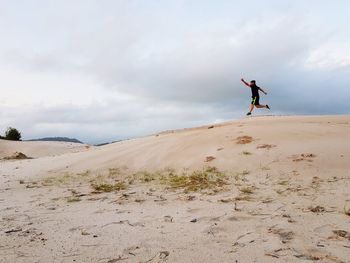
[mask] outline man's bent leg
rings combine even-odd
[[[255,105],[255,107],[260,108],[267,108],[267,106],[265,105]]]

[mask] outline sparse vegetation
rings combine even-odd
[[[249,201],[253,200],[253,197],[250,195],[240,195],[234,198],[236,199],[233,200],[238,201]]]
[[[26,182],[30,187],[51,186],[69,186],[69,187],[85,185],[90,185],[94,192],[111,192],[126,189],[129,185],[137,183],[154,183],[167,188],[177,190],[181,190],[186,193],[189,192],[201,192],[207,194],[214,194],[225,189],[225,185],[230,184],[231,180],[236,179],[236,181],[244,182],[248,181],[243,177],[251,172],[244,170],[235,174],[223,172],[212,166],[209,166],[201,170],[190,171],[185,169],[179,171],[169,168],[157,171],[140,171],[131,175],[124,171],[117,168],[111,168],[96,175],[95,173],[88,170],[75,174],[67,172],[63,174],[45,178],[37,182],[33,185],[34,182]],[[250,194],[254,189],[245,189],[242,185],[243,193]]]
[[[62,175],[53,177],[49,177],[45,178],[41,181],[41,184],[44,186],[56,186],[65,185],[70,183],[74,181],[75,177],[73,174],[67,172]]]
[[[257,146],[257,149],[265,149],[270,150],[272,148],[276,147],[276,145],[265,144],[261,144]]]
[[[239,180],[245,181],[245,176],[251,173],[249,172],[251,171],[245,170],[241,171],[243,172],[239,172],[235,173],[234,178],[237,183]]]
[[[315,176],[314,176],[311,183],[311,187],[315,192],[316,190],[316,192],[320,190],[322,180],[319,177]]]
[[[299,155],[294,155],[290,157],[293,159],[293,162],[298,162],[302,161],[313,162],[313,160],[311,159],[316,157],[316,155],[311,153],[307,154],[304,153]]]
[[[350,233],[344,230],[333,230],[333,233],[337,236],[348,239],[350,242]]]
[[[89,170],[84,171],[86,172],[78,173],[77,175],[82,177],[86,177],[90,175],[91,174]]]
[[[141,171],[139,172],[135,174],[134,173],[134,178],[138,180],[143,183],[146,183],[156,180],[157,177],[159,177],[159,173],[152,173],[145,171]]]
[[[7,157],[5,157],[2,159],[9,160],[19,160],[28,159],[32,159],[32,158],[27,156],[21,152],[16,152],[12,155]]]
[[[252,155],[252,153],[248,151],[243,151],[242,154],[245,155]]]
[[[311,212],[316,213],[324,212],[327,210],[323,207],[318,205],[316,206],[310,206],[309,209]]]
[[[81,201],[80,197],[76,196],[71,196],[67,198],[67,202],[70,202],[68,203],[73,202],[77,202]]]
[[[241,193],[246,194],[253,194],[254,193],[254,189],[255,188],[251,187],[247,186],[249,187],[244,187],[239,189]]]
[[[289,184],[289,181],[287,180],[282,180],[280,181],[276,184],[284,186]]]
[[[267,230],[271,233],[276,234],[280,237],[282,243],[287,243],[293,239],[294,237],[294,232],[290,231],[287,231],[283,229],[282,229],[271,228]]]
[[[250,171],[246,170],[241,171],[243,172],[237,173],[243,176],[250,174]]]
[[[279,189],[278,189],[274,191],[276,192],[276,193],[280,195],[281,195],[287,190]]]
[[[82,184],[99,185],[104,183],[114,185],[116,181],[120,179],[121,174],[120,170],[115,168],[111,168],[106,171],[101,173],[97,175],[89,170],[79,173],[75,174],[66,172],[66,173],[59,175],[48,177],[40,181],[41,185],[46,186],[64,186],[68,185],[77,184],[81,185]]]
[[[91,185],[94,190],[98,192],[107,192],[118,191],[123,190],[127,188],[126,184],[122,181],[121,181],[114,183],[115,184],[100,182],[102,183],[92,183]]]
[[[171,189],[182,189],[186,192],[193,192],[200,191],[206,189],[217,190],[228,184],[227,177],[224,173],[220,171],[215,167],[207,167],[206,169],[199,171],[194,171],[188,175],[189,174],[176,175],[178,174],[173,174],[164,179],[165,179],[164,183],[170,186]]]
[[[115,177],[115,176],[120,174],[120,172],[121,172],[119,168],[109,168],[108,173],[108,177]]]

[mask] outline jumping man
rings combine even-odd
[[[252,94],[252,100],[250,108],[250,111],[246,114],[249,115],[250,115],[254,108],[254,106],[257,108],[265,108],[270,109],[268,105],[260,105],[259,102],[259,90],[265,94],[265,95],[268,93],[261,88],[256,85],[256,81],[255,80],[251,80],[249,85],[242,77],[241,81],[247,86],[251,88]]]

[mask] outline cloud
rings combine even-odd
[[[328,14],[334,6],[296,1],[287,4],[277,0],[268,4],[257,1],[224,1],[220,4],[209,1],[161,1],[144,3],[137,1],[107,1],[102,4],[97,1],[73,2],[61,1],[46,3],[37,8],[33,3],[24,3],[19,10],[16,4],[2,5],[3,24],[0,33],[5,38],[0,44],[0,76],[3,82],[3,88],[0,108],[2,125],[20,126],[28,137],[55,135],[65,135],[95,142],[137,136],[165,129],[190,126],[242,116],[250,101],[250,91],[240,83],[239,78],[256,79],[269,95],[260,100],[272,106],[273,113],[290,114],[320,114],[349,113],[350,108],[343,98],[350,96],[350,91],[346,87],[349,82],[350,54],[348,50],[349,39],[344,34],[350,21],[342,21]]]
[[[121,101],[118,102],[114,100],[101,103],[91,104],[87,106],[65,105],[54,107],[33,107],[19,108],[3,107],[0,116],[6,126],[11,126],[11,121],[15,120],[17,128],[22,131],[24,138],[28,138],[48,136],[66,136],[70,137],[78,135],[81,140],[93,143],[129,138],[155,133],[166,129],[170,129],[182,127],[188,127],[205,124],[208,119],[215,121],[218,108],[214,108],[210,106],[198,107],[188,104],[183,104],[180,108],[178,104],[158,103],[155,106],[153,101],[143,101],[141,104],[139,100]],[[223,115],[231,114],[221,107]]]

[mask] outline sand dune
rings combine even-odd
[[[25,154],[26,156],[34,158],[48,156],[53,156],[71,152],[76,152],[84,150],[89,146],[82,144],[77,143],[61,142],[32,141],[9,141],[0,139],[0,158],[8,157],[12,155],[16,152],[20,152]]]
[[[169,131],[145,137],[89,149],[72,146],[19,142],[10,146],[0,140],[0,158],[18,150],[34,158],[29,160],[0,160],[0,210],[1,214],[0,262],[224,262],[349,262],[350,254],[350,116],[295,116],[285,117],[263,116],[189,129]]]

